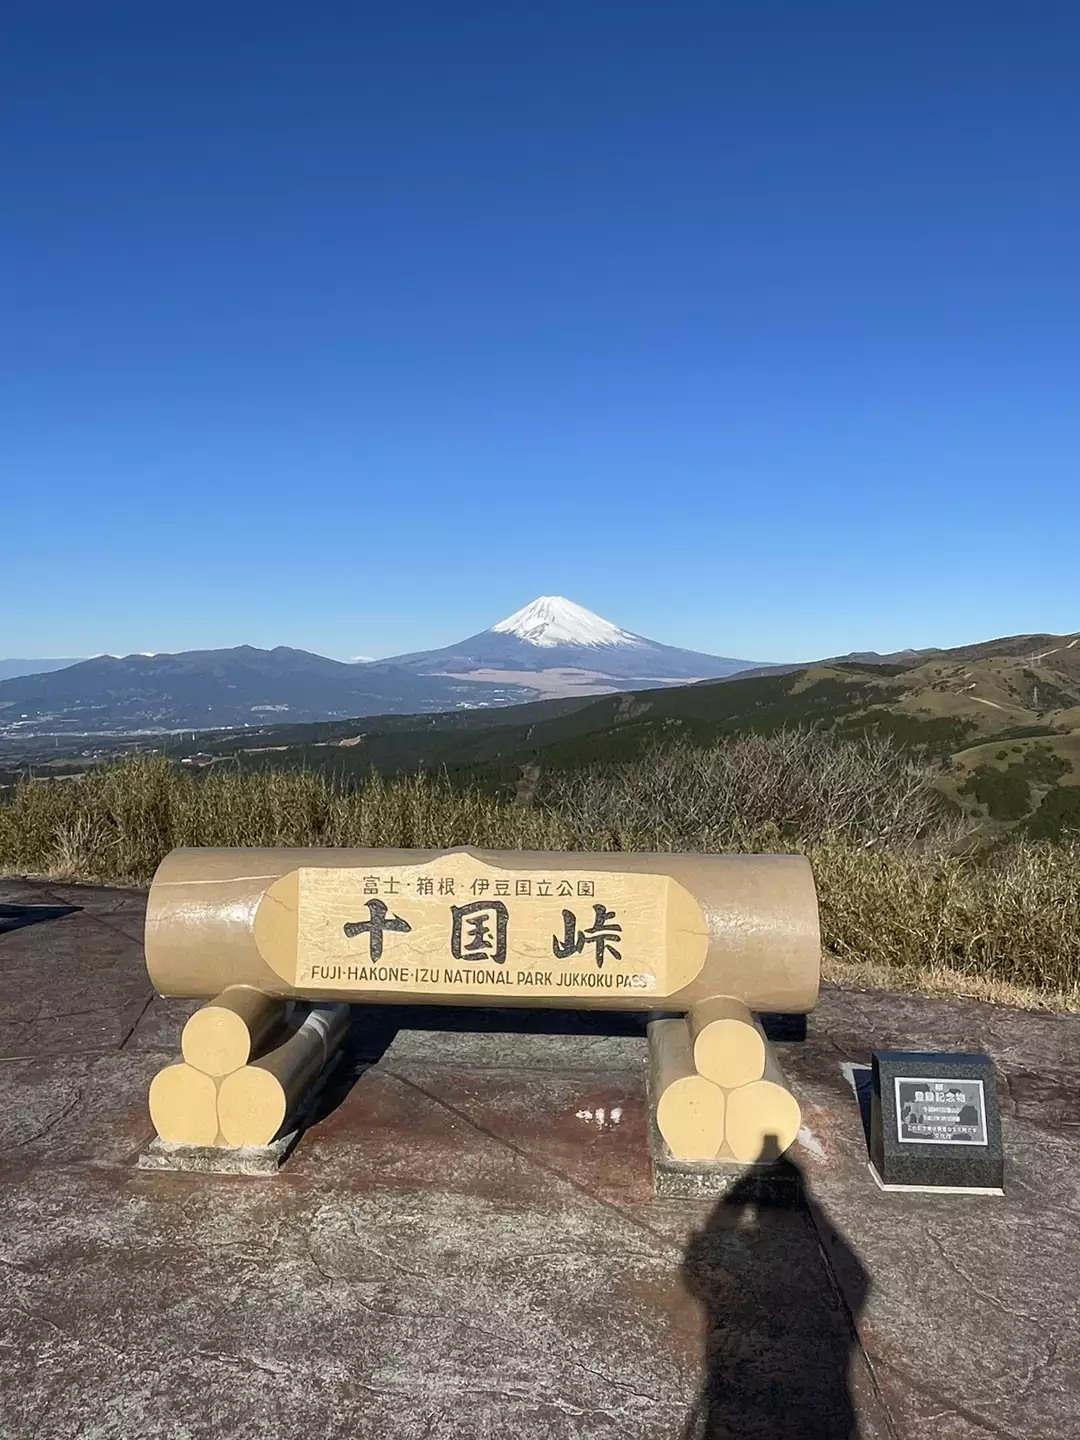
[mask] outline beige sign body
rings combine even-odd
[[[307,994],[397,994],[409,998],[490,995],[575,1004],[612,995],[634,999],[644,1008],[685,988],[701,971],[709,947],[705,919],[699,903],[670,875],[545,869],[503,869],[462,851],[420,864],[355,870],[302,867],[276,881],[261,900],[253,923],[256,945],[269,966],[289,985]]]
[[[179,849],[164,858],[151,887],[146,916],[146,961],[152,983],[164,995],[212,998],[231,986],[250,986],[269,995],[324,1001],[567,1006],[573,1008],[688,1010],[708,997],[732,996],[756,1011],[806,1012],[816,1004],[820,967],[818,912],[812,872],[804,856],[375,849]]]

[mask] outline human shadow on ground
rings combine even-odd
[[[64,905],[25,905],[0,903],[0,935],[36,924],[54,920],[79,911],[83,907]]]
[[[855,1324],[870,1287],[868,1272],[800,1184],[801,1197],[764,1199],[760,1180],[748,1175],[717,1203],[702,1228],[691,1237],[682,1266],[683,1283],[703,1308],[704,1370],[700,1392],[682,1433],[682,1440],[834,1440],[855,1440],[859,1433],[848,1373],[858,1341]]]

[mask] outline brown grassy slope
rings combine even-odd
[[[1037,633],[1003,637],[965,646],[955,647],[937,652],[937,657],[957,661],[1005,657],[1013,657],[1025,660],[1035,657],[1040,661],[1057,656],[1057,663],[1071,663],[1072,654],[1080,650],[1080,632],[1071,632],[1067,634]],[[1076,659],[1080,665],[1080,655]]]
[[[893,663],[831,662],[748,678],[606,697],[567,708],[567,702],[443,716],[395,717],[320,725],[268,727],[248,736],[199,737],[198,745],[216,765],[279,769],[304,766],[362,780],[371,768],[390,775],[448,768],[463,780],[511,794],[523,771],[573,768],[618,759],[630,761],[673,738],[689,738],[704,746],[723,738],[811,725],[850,735],[876,727],[908,746],[923,746],[951,772],[942,781],[943,790],[972,813],[987,815],[987,806],[958,790],[970,768],[993,761],[965,759],[974,747],[1038,732],[1069,756],[1080,733],[1080,638],[1073,636],[1018,636],[953,650],[892,657]],[[1071,783],[1068,771],[1054,785]],[[1032,790],[1033,803],[1039,803],[1042,791]],[[1018,823],[998,816],[993,823]]]
[[[876,682],[882,698],[876,701],[873,686],[864,688],[867,705],[860,718],[866,723],[894,724],[901,719],[931,727],[952,724],[963,738],[951,751],[938,782],[943,793],[972,816],[980,816],[995,828],[1022,823],[1039,809],[1050,790],[1080,783],[1080,641],[1075,637],[1013,637],[1008,640],[933,656]],[[973,773],[990,766],[1003,771],[1033,763],[1044,752],[1061,760],[1057,772],[1031,773],[1028,809],[1006,812],[981,802],[969,781]],[[815,685],[838,672],[815,666],[796,678],[795,687],[811,697]]]
[[[1060,659],[1050,658],[1033,665],[1025,658],[1003,656],[979,658],[962,662],[934,659],[905,672],[896,678],[906,693],[894,705],[900,710],[931,715],[965,715],[977,730],[988,735],[1019,726],[1043,723],[1049,728],[1073,728],[1070,712],[1080,705],[1080,649],[1064,651]]]

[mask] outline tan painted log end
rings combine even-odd
[[[248,986],[231,986],[189,1018],[182,1033],[181,1047],[186,1063],[208,1075],[220,1078],[249,1063],[273,1036],[283,1023],[286,1002]]]
[[[766,1044],[764,1036],[747,1006],[740,1000],[729,997],[716,997],[702,1002],[692,1008],[688,1017],[695,1067],[700,1074],[725,1089],[732,1089],[763,1077],[766,1063]]]
[[[159,1138],[170,1143],[210,1146],[218,1142],[217,1082],[184,1062],[165,1067],[153,1077],[149,1091],[149,1106],[152,1121]]]
[[[722,855],[345,849],[179,849],[164,858],[151,887],[146,914],[145,953],[151,982],[163,995],[209,999],[230,985],[245,985],[285,998],[366,1003],[488,1004],[638,1010],[642,1003],[680,1014],[713,995],[736,995],[753,1009],[801,1014],[817,1001],[821,955],[816,892],[808,861],[801,855]],[[501,942],[493,914],[487,917],[494,952],[505,949],[499,984],[479,985],[447,963],[455,943],[448,896],[485,895],[506,914]],[[566,924],[587,935],[598,905],[610,918],[619,942],[582,960],[580,947],[567,956]],[[369,902],[384,895],[394,900],[387,913],[395,922],[377,962]]]
[[[263,1146],[273,1141],[290,1114],[298,1108],[305,1094],[343,1038],[350,1019],[350,1006],[340,1004],[315,1007],[286,1041],[248,1065],[226,1076],[221,1082],[218,1097],[218,1115],[223,1138],[229,1146]]]
[[[222,1137],[228,1145],[235,1147],[262,1146],[269,1144],[278,1133],[286,1118],[289,1107],[289,1094],[277,1076],[252,1064],[234,1072],[222,1081],[219,1110]]]
[[[726,1127],[726,1145],[735,1159],[743,1163],[763,1162],[776,1159],[785,1153],[795,1141],[801,1122],[801,1111],[797,1100],[787,1086],[772,1079],[760,1079],[731,1091],[727,1094]]]
[[[714,1159],[724,1141],[725,1127],[725,1098],[722,1089],[695,1071],[687,1023],[683,1019],[655,1020],[648,1027],[652,1088],[656,1109],[656,1125],[676,1160],[694,1161]]]

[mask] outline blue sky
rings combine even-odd
[[[638,3],[634,0],[381,4],[18,0],[8,15],[2,79],[8,139],[0,165],[3,193],[0,655],[61,655],[286,643],[346,657],[439,645],[480,629],[541,593],[562,593],[629,628],[675,644],[766,661],[1080,627],[1080,188],[1079,7],[1074,0],[998,3]]]

